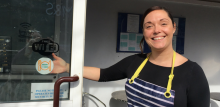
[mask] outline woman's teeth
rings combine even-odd
[[[164,38],[166,37],[156,37],[158,38],[153,38],[153,40],[159,40]]]

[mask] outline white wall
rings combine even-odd
[[[117,21],[117,16],[118,12],[131,13],[143,14],[146,9],[152,6],[157,5],[163,6],[167,8],[171,11],[174,16],[179,17],[186,17],[185,42],[185,52],[184,56],[197,63],[202,66],[210,84],[210,88],[211,92],[220,92],[220,82],[218,78],[220,77],[220,48],[219,50],[220,42],[220,8],[208,7],[196,5],[184,4],[169,2],[164,2],[148,0],[88,0],[87,4],[86,25],[85,50],[85,66],[92,66],[96,67],[105,68],[110,66],[119,61],[125,57],[130,55],[133,53],[116,53]],[[84,91],[94,95],[99,98],[109,107],[111,97],[111,93],[118,90],[124,90],[125,80],[116,81],[112,82],[103,82],[105,83],[96,82],[84,79]],[[87,103],[86,107],[96,107],[94,102],[90,100],[85,102]],[[103,106],[97,101],[95,102],[101,107]],[[220,107],[220,103],[218,102],[219,106]],[[218,107],[217,106],[211,106],[213,107]]]

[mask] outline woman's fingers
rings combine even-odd
[[[53,52],[52,54],[53,58],[57,60],[59,59],[58,55],[57,57]]]
[[[54,68],[51,73],[62,73],[66,71],[66,65],[65,67],[66,63],[62,58],[61,58],[57,56],[53,53],[52,54],[52,55],[55,60],[53,60],[54,66]]]

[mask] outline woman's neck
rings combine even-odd
[[[168,66],[168,67],[172,65],[173,53],[173,48],[168,48],[170,49],[160,50],[156,50],[152,49],[152,53],[149,59],[149,61],[150,61],[155,64],[163,66]]]

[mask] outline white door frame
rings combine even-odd
[[[72,34],[72,38],[71,57],[71,71],[70,76],[78,75],[79,76],[79,80],[76,82],[74,82],[70,83],[70,95],[69,100],[60,101],[59,105],[62,107],[82,107],[82,96],[83,78],[82,74],[84,63],[84,53],[85,35],[86,15],[86,10],[87,0],[74,0],[73,5],[73,15]],[[0,107],[53,107],[53,101],[34,101],[32,102],[27,102],[7,103],[0,103]],[[0,96],[0,97],[4,97],[5,96]]]

